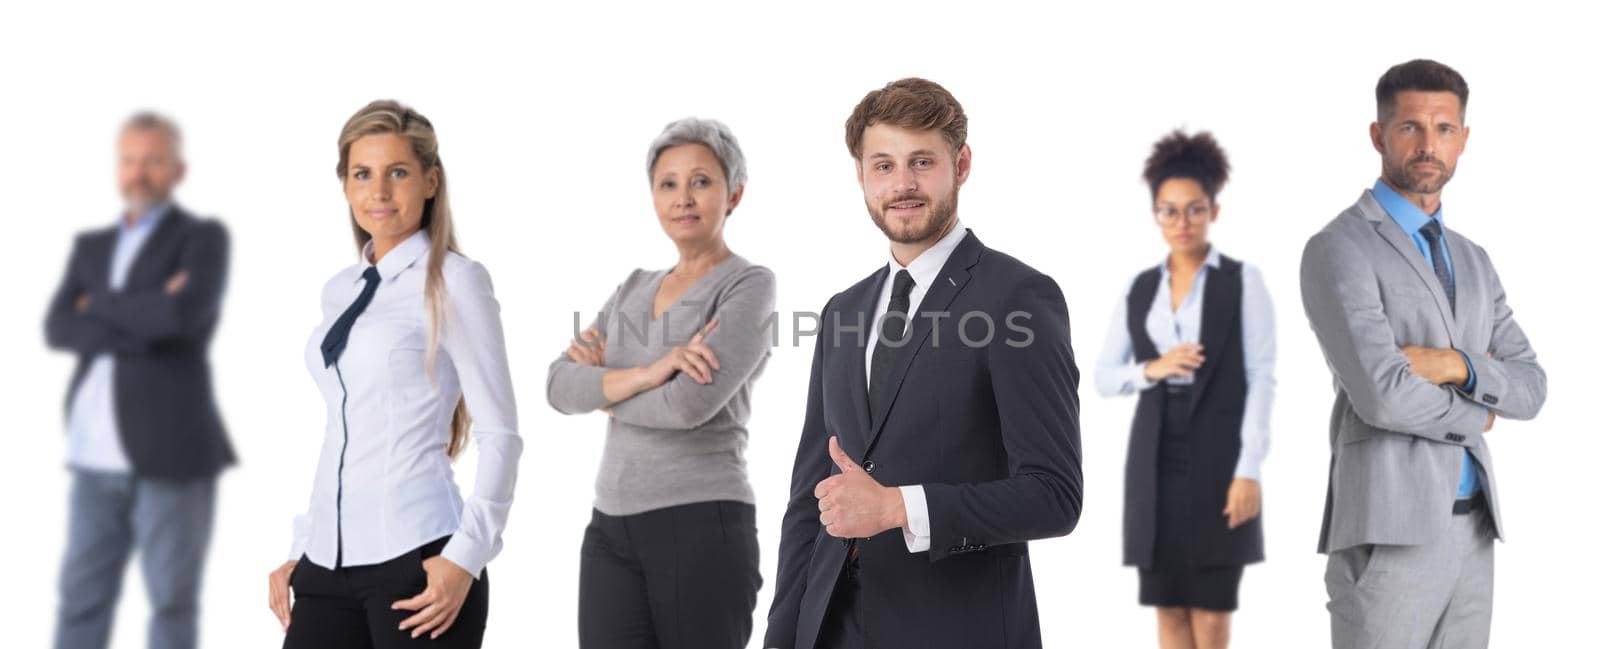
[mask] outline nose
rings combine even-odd
[[[385,201],[390,198],[392,189],[391,185],[392,181],[387,174],[384,174],[376,185],[375,190],[374,199]]]
[[[1431,157],[1435,151],[1440,137],[1437,130],[1431,129],[1423,129],[1423,135],[1419,144],[1420,153],[1428,154]]]
[[[675,206],[681,208],[693,207],[696,203],[693,193],[686,182],[680,190],[675,202]]]
[[[893,189],[898,193],[905,193],[917,191],[917,180],[913,171],[907,166],[901,166],[895,172],[893,179]]]

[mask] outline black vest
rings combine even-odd
[[[1240,263],[1223,255],[1218,268],[1209,269],[1203,297],[1200,343],[1207,359],[1195,376],[1189,416],[1191,507],[1187,527],[1193,534],[1194,556],[1204,566],[1242,565],[1263,560],[1263,539],[1260,516],[1232,531],[1222,514],[1241,449],[1241,428],[1247,387],[1241,322],[1242,278]],[[1158,456],[1166,394],[1160,384],[1140,393],[1131,430],[1125,480],[1124,525],[1124,565],[1152,567],[1157,526]],[[1127,324],[1136,360],[1142,363],[1161,357],[1144,324],[1162,280],[1159,266],[1139,274],[1127,296]],[[1184,524],[1180,521],[1158,521],[1164,524]]]

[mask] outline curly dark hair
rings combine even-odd
[[[1175,130],[1156,143],[1145,163],[1143,177],[1149,186],[1153,200],[1163,182],[1172,178],[1190,178],[1199,183],[1208,197],[1213,200],[1226,182],[1231,169],[1225,153],[1210,132],[1200,132],[1190,136],[1179,130]]]

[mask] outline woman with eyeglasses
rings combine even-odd
[[[1139,569],[1141,605],[1157,607],[1159,641],[1162,649],[1206,649],[1226,647],[1244,565],[1263,561],[1260,467],[1267,452],[1275,351],[1273,309],[1259,270],[1221,254],[1207,238],[1219,215],[1216,198],[1230,172],[1225,154],[1210,133],[1186,134],[1177,130],[1157,142],[1145,165],[1144,178],[1151,191],[1154,221],[1170,249],[1164,262],[1137,275],[1118,304],[1097,367],[1096,383],[1102,396],[1138,395],[1126,463],[1123,563]]]

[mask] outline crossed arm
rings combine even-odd
[[[1493,276],[1495,322],[1489,347],[1483,354],[1400,345],[1394,336],[1380,296],[1374,268],[1360,255],[1340,254],[1336,232],[1322,232],[1310,239],[1302,256],[1301,285],[1305,310],[1324,355],[1358,416],[1372,426],[1394,432],[1415,435],[1444,443],[1465,444],[1492,427],[1495,413],[1514,418],[1531,418],[1543,403],[1546,382],[1524,335],[1511,317],[1498,276]]]
[[[79,239],[74,248],[67,272],[52,299],[46,321],[46,339],[50,347],[90,354],[112,351],[135,352],[147,349],[154,343],[195,340],[206,335],[219,314],[222,294],[226,281],[229,242],[226,231],[220,224],[206,223],[196,227],[181,244],[177,271],[155,289],[115,291],[89,286],[77,273],[83,252],[83,240]]]

